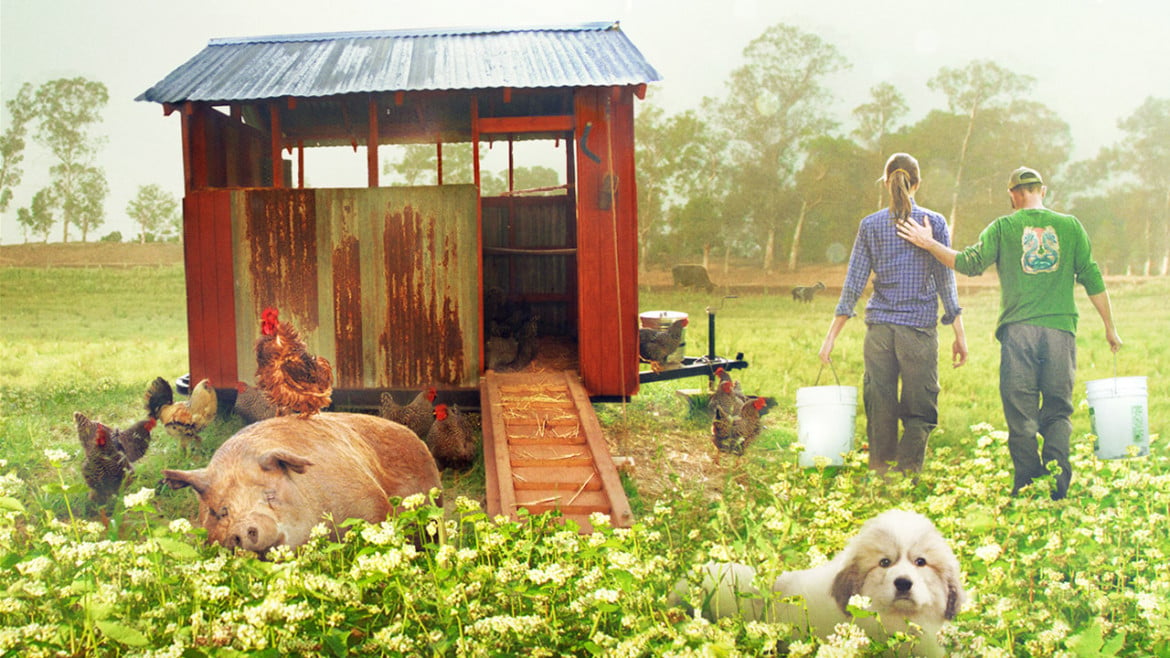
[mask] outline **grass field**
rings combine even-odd
[[[1170,412],[1167,379],[1170,281],[1111,286],[1117,325],[1126,344],[1116,361],[1106,346],[1100,321],[1082,296],[1077,392],[1083,398],[1085,381],[1119,375],[1149,375],[1150,457],[1102,462],[1092,455],[1088,410],[1083,403],[1074,418],[1074,482],[1068,501],[1006,497],[1010,476],[997,388],[998,346],[992,335],[999,296],[991,289],[963,295],[971,360],[962,369],[941,368],[940,427],[933,436],[926,469],[919,480],[874,481],[855,456],[847,468],[805,471],[794,466],[795,396],[799,387],[833,382],[861,386],[863,321],[854,318],[837,341],[834,376],[816,357],[836,300],[825,294],[807,306],[778,295],[747,295],[725,300],[687,293],[643,293],[640,308],[688,312],[690,354],[702,353],[707,343],[705,308],[717,304],[718,353],[743,352],[751,367],[735,373],[747,392],[776,398],[764,435],[745,458],[712,465],[708,421],[674,390],[704,385],[704,379],[647,384],[629,405],[599,405],[599,415],[616,451],[640,455],[627,483],[640,525],[628,534],[613,534],[589,549],[554,551],[563,534],[539,524],[487,529],[469,502],[449,520],[451,547],[479,553],[454,567],[433,556],[415,557],[409,570],[384,572],[376,583],[352,572],[363,556],[389,549],[364,534],[339,553],[320,544],[318,557],[290,558],[305,582],[281,590],[284,604],[329,605],[334,612],[256,621],[240,612],[271,601],[281,569],[258,568],[248,559],[200,546],[197,533],[178,529],[175,544],[161,542],[171,520],[191,517],[196,505],[191,493],[164,491],[149,501],[115,509],[111,528],[93,527],[94,510],[87,508],[72,414],[77,409],[118,427],[141,417],[142,390],[158,374],[172,379],[187,370],[182,270],[177,267],[124,269],[0,269],[0,567],[0,656],[11,650],[109,655],[148,650],[206,655],[217,647],[245,651],[342,653],[352,650],[429,655],[478,655],[458,647],[551,648],[552,654],[621,653],[659,655],[727,649],[752,654],[773,645],[786,631],[745,625],[709,626],[661,616],[662,595],[692,560],[729,557],[761,564],[765,573],[801,567],[837,550],[863,519],[894,504],[925,512],[953,542],[973,599],[954,624],[956,655],[1168,655],[1170,582],[1170,466],[1162,433]],[[161,430],[139,470],[138,485],[152,487],[161,469],[196,466],[240,426],[225,416],[206,433],[204,451],[186,458]],[[516,619],[555,617],[552,629],[516,635],[476,626],[505,613]],[[520,564],[531,570],[560,565],[570,574],[560,588],[519,575],[523,588],[502,575]],[[210,564],[224,572],[213,599],[207,596],[207,576],[178,565]],[[353,580],[344,594],[324,595],[310,584],[318,578]],[[580,590],[614,590],[618,599],[591,607],[578,601]],[[102,560],[65,560],[80,545],[96,545]],[[474,502],[478,484],[475,474],[452,484]],[[405,603],[384,596],[391,586],[417,592]],[[63,462],[45,458],[53,448],[72,456]],[[163,553],[144,558],[143,541]],[[56,566],[28,566],[41,555]],[[943,328],[939,343],[950,345],[951,330]],[[702,463],[702,481],[688,476]]]

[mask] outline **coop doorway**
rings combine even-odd
[[[513,136],[481,146],[481,193],[483,258],[484,368],[504,372],[576,369],[578,361],[577,221],[572,181],[572,141],[547,139],[518,141]],[[492,155],[503,161],[502,166],[492,167]]]

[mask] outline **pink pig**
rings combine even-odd
[[[299,546],[308,541],[311,528],[324,521],[330,524],[335,538],[342,534],[341,524],[349,517],[379,523],[391,512],[390,497],[424,493],[441,486],[439,472],[425,444],[408,428],[377,416],[349,413],[323,413],[307,419],[293,416],[276,417],[246,426],[221,445],[205,468],[187,471],[163,470],[164,481],[174,489],[191,486],[200,499],[199,522],[208,530],[208,540],[229,547],[239,547],[262,554],[277,545]]]

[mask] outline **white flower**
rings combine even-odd
[[[44,450],[45,457],[54,465],[62,463],[69,460],[71,456],[69,453],[63,450],[54,448],[49,448]]]
[[[853,594],[848,601],[848,606],[863,610],[869,610],[871,605],[871,601],[870,597],[858,594]]]
[[[406,497],[402,501],[402,506],[407,510],[415,509],[422,506],[426,501],[426,496],[420,492],[415,494],[412,494]]]
[[[124,496],[123,501],[125,508],[131,508],[146,505],[154,498],[155,494],[154,489],[144,487],[137,492]]]
[[[994,562],[1002,553],[1002,548],[996,543],[990,543],[979,547],[975,551],[975,556],[987,563]]]
[[[185,534],[191,532],[193,528],[189,520],[185,518],[178,518],[173,520],[169,523],[168,528],[173,534]]]

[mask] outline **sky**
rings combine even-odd
[[[819,0],[431,0],[202,0],[190,4],[155,0],[0,0],[0,99],[13,99],[22,84],[79,76],[107,84],[110,96],[103,122],[91,132],[107,139],[98,159],[111,186],[101,236],[118,229],[128,238],[137,233],[124,211],[141,186],[154,183],[182,198],[180,117],[163,115],[161,105],[133,100],[218,37],[457,26],[521,27],[615,20],[664,79],[652,85],[650,99],[671,114],[698,107],[703,97],[723,97],[729,72],[743,64],[742,50],[768,27],[782,22],[815,34],[838,49],[853,67],[825,81],[837,98],[830,112],[849,129],[852,108],[868,101],[870,88],[885,81],[894,85],[910,103],[909,123],[946,104],[945,97],[928,89],[926,82],[944,66],[960,68],[975,60],[989,59],[1008,69],[1037,78],[1030,99],[1046,104],[1070,125],[1074,141],[1073,159],[1087,159],[1122,137],[1116,123],[1134,112],[1147,97],[1170,98],[1170,4],[1162,0]],[[23,162],[24,181],[0,223],[0,243],[11,244],[25,241],[15,215],[46,182],[51,158],[31,141]],[[0,106],[0,129],[8,128],[8,113]],[[60,240],[59,227],[49,239]]]

